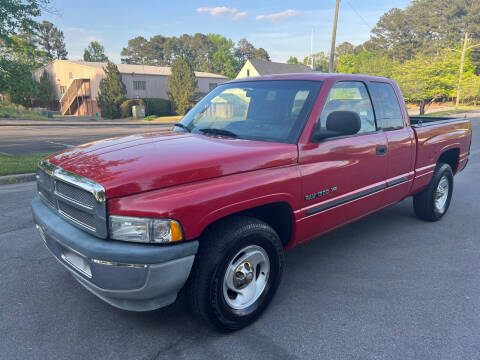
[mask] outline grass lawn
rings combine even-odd
[[[156,123],[175,123],[180,121],[183,117],[184,116],[175,115],[177,116],[165,116],[153,118],[155,117],[151,116],[150,116],[142,120],[147,121],[148,121]]]
[[[458,108],[457,110],[453,108],[452,109],[444,110],[433,112],[428,112],[430,113],[423,115],[426,116],[434,116],[432,117],[441,116],[448,116],[452,115],[453,116],[457,114],[461,114],[469,111],[476,110],[480,110],[480,107],[468,106],[464,106]]]
[[[36,112],[18,107],[14,105],[8,105],[0,103],[0,118],[26,119],[45,120],[49,117],[43,116]]]
[[[44,158],[50,154],[25,155],[9,156],[0,154],[0,176],[18,174],[30,173],[35,172],[38,161]]]

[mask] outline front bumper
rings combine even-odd
[[[61,218],[53,209],[43,203],[38,196],[32,202],[33,217],[45,245],[55,258],[71,272],[75,279],[90,291],[111,305],[125,310],[138,311],[149,311],[168,305],[175,300],[178,292],[183,286],[189,275],[198,247],[198,241],[190,241],[178,244],[164,245],[136,244],[110,240],[104,240],[91,235],[77,228]]]

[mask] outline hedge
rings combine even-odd
[[[171,114],[171,108],[170,101],[168,100],[156,98],[145,98],[141,100],[143,100],[145,104],[145,110],[146,116],[152,115],[163,116],[167,116]]]

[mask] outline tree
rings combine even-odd
[[[264,48],[256,48],[249,42],[244,37],[238,41],[236,50],[235,55],[238,60],[242,65],[248,60],[253,59],[257,59],[261,60],[270,61],[269,55]]]
[[[84,61],[95,62],[106,62],[108,61],[108,57],[104,54],[104,47],[97,41],[92,41],[89,45],[84,51],[83,58]]]
[[[0,8],[0,39],[4,40],[9,38],[11,36],[17,34],[19,30],[31,32],[35,29],[36,25],[34,18],[40,16],[42,8],[44,8],[49,4],[49,0],[2,0]]]
[[[388,57],[387,52],[375,51],[363,51],[356,55],[352,54],[342,55],[338,60],[337,71],[341,73],[349,73],[364,74],[387,77],[391,77],[395,62]]]
[[[148,40],[141,36],[139,36],[132,39],[128,40],[128,46],[122,49],[121,53],[122,59],[121,58],[122,63],[131,64],[138,64],[153,65],[153,61],[152,57],[151,48]]]
[[[355,46],[352,44],[348,42],[343,42],[336,47],[335,52],[336,57],[339,57],[350,54],[354,54],[355,52]]]
[[[47,21],[43,21],[38,27],[38,31],[36,36],[38,45],[46,52],[51,59],[65,59],[68,54],[64,40],[64,36],[63,32],[56,27],[51,23]]]
[[[127,92],[120,73],[117,66],[108,60],[106,67],[104,68],[105,78],[100,81],[100,91],[97,100],[98,105],[104,118],[117,118],[121,116],[121,111],[120,106],[126,98],[125,96]]]
[[[189,107],[192,105],[195,95],[198,89],[197,81],[193,70],[190,64],[184,58],[178,58],[173,63],[171,69],[171,74],[167,79],[169,90],[169,97],[177,114],[184,115]]]
[[[427,54],[419,54],[414,58],[396,66],[393,72],[392,76],[398,83],[402,90],[405,100],[409,102],[414,102],[419,105],[420,113],[422,116],[425,111],[425,107],[428,102],[439,98],[452,97],[455,91],[456,77],[456,72],[458,64],[458,54],[452,52],[447,50],[435,58]],[[469,68],[469,73],[473,72],[473,68]]]
[[[230,39],[228,39],[221,35],[217,34],[209,34],[207,35],[213,47],[212,64],[212,72],[222,74],[226,76],[230,79],[234,79],[240,70],[242,65],[235,57],[235,46],[234,42]]]
[[[314,63],[316,71],[324,72],[328,72],[329,66],[329,56],[322,51],[320,52],[312,55],[314,59],[315,65]],[[309,65],[308,64],[309,57],[305,57],[303,61],[304,66],[305,65]]]
[[[38,83],[33,78],[30,67],[28,65],[15,61],[9,60],[4,58],[0,58],[0,93],[7,95],[8,100],[16,104],[20,104],[26,106],[32,106],[34,99],[38,92]]]
[[[37,103],[38,105],[49,108],[54,108],[56,100],[56,96],[55,92],[54,85],[48,72],[44,70],[39,80],[38,90]]]
[[[298,58],[293,56],[290,56],[288,60],[287,59],[287,64],[299,64]]]

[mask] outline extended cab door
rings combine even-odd
[[[386,157],[387,161],[386,180],[387,184],[384,201],[386,205],[395,203],[401,200],[408,195],[414,175],[415,149],[415,140],[413,131],[408,125],[406,109],[404,105],[403,98],[400,93],[396,93],[394,88],[390,83],[384,82],[370,82],[367,84],[372,98],[377,121],[377,125],[379,129],[383,130],[387,138],[387,150]],[[402,102],[403,108],[399,107]]]
[[[385,134],[377,129],[374,112],[370,96],[366,86],[363,82],[355,81],[339,81],[332,86],[325,101],[323,109],[317,123],[315,131],[329,131],[326,125],[329,114],[335,111],[353,111],[359,115],[361,122],[361,127],[358,133],[354,135],[327,138],[317,143],[299,144],[299,164],[302,180],[303,200],[305,207],[300,210],[298,228],[298,241],[302,242],[312,237],[328,231],[342,224],[372,212],[382,206],[385,187],[387,161],[386,158],[387,142]]]

